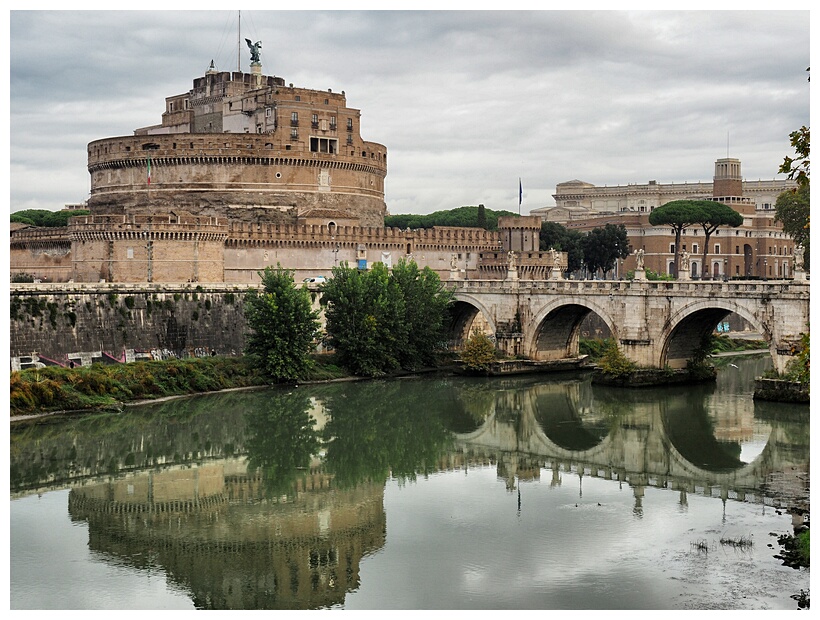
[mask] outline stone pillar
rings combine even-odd
[[[793,278],[795,282],[803,282],[807,281],[806,273],[802,268],[795,268],[793,274]]]
[[[681,267],[678,272],[678,278],[676,278],[680,281],[688,281],[691,279],[690,276],[690,271],[688,268],[684,269],[685,268]]]
[[[645,269],[636,269],[634,272],[634,280],[639,281],[645,281],[646,279],[646,273]]]

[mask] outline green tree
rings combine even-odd
[[[487,219],[485,206],[482,204],[478,204],[477,221],[477,227],[481,228],[486,229],[487,225]]]
[[[437,354],[443,347],[446,340],[448,309],[453,301],[453,294],[443,286],[438,275],[429,266],[421,270],[415,262],[402,259],[393,269],[392,276],[401,292],[404,305],[404,315],[401,322],[406,341],[399,351],[399,363],[402,368],[413,370],[423,366],[433,365]]]
[[[675,234],[675,253],[674,262],[676,276],[679,272],[680,254],[680,240],[683,229],[696,224],[704,219],[703,211],[701,203],[708,202],[700,200],[675,200],[667,203],[651,211],[648,222],[653,226],[670,226]]]
[[[627,257],[629,253],[629,248],[627,232],[624,225],[607,224],[603,227],[599,227],[592,230],[583,237],[580,242],[583,253],[583,261],[590,273],[595,273],[599,268],[605,273],[613,268],[617,259]]]
[[[810,231],[809,225],[810,217],[810,187],[808,183],[799,186],[796,190],[787,190],[779,195],[775,204],[776,220],[783,224],[783,230],[793,238],[796,244],[801,245],[804,249],[804,268],[808,271],[809,265]]]
[[[539,248],[543,251],[551,248],[567,253],[567,257],[568,263],[567,267],[568,271],[575,271],[581,268],[583,264],[583,256],[582,243],[583,235],[579,232],[574,230],[570,230],[558,223],[554,222],[543,222],[541,226],[541,230],[539,234]]]
[[[33,226],[48,227],[65,227],[69,218],[79,216],[91,214],[89,210],[69,210],[53,211],[42,209],[30,209],[28,210],[22,210],[11,214],[10,221],[28,224]]]
[[[793,131],[790,135],[790,144],[795,150],[796,157],[785,157],[783,162],[777,172],[787,174],[789,179],[793,179],[797,181],[800,187],[807,186],[810,181],[810,129],[803,125],[799,130]]]
[[[464,206],[456,209],[439,211],[425,215],[408,214],[390,215],[385,217],[384,222],[385,227],[395,227],[403,229],[409,229],[431,228],[437,226],[472,227],[482,227],[488,230],[497,230],[498,216],[517,216],[517,214],[509,211],[494,211],[490,209],[484,209],[486,221],[484,227],[479,224],[479,206]]]
[[[696,222],[704,229],[705,239],[702,256],[702,271],[704,279],[709,279],[711,273],[707,265],[708,248],[711,235],[721,226],[728,226],[735,227],[739,226],[743,223],[743,219],[742,215],[730,207],[722,203],[713,201],[703,200],[694,202],[699,202],[701,211],[700,219]]]
[[[294,287],[293,272],[278,265],[275,269],[269,266],[261,273],[261,290],[249,289],[246,299],[245,314],[249,329],[246,338],[245,352],[253,364],[257,366],[264,375],[276,381],[291,381],[302,377],[313,366],[309,355],[314,349],[319,326],[318,311],[312,310],[310,294],[306,287]]]
[[[331,345],[335,348],[340,364],[355,374],[365,376],[378,376],[401,367],[412,370],[435,361],[435,354],[444,346],[447,311],[453,295],[443,287],[437,275],[429,267],[420,271],[415,262],[401,260],[391,274],[382,263],[375,263],[371,270],[363,272],[344,265],[334,268],[332,278],[322,285],[322,302],[325,307],[326,326]]]
[[[388,290],[389,277],[386,269],[382,263],[375,263],[371,271],[361,271],[344,264],[333,268],[331,278],[321,286],[322,295],[321,302],[325,307],[326,328],[330,343],[334,348],[340,364],[356,375],[367,376],[378,376],[398,367],[397,350],[395,344],[397,334],[390,332],[396,326],[397,310],[394,306],[397,300]]]

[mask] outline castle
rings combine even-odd
[[[298,88],[278,77],[263,75],[260,62],[252,57],[251,73],[215,71],[213,64],[188,92],[166,98],[161,124],[135,129],[134,135],[99,139],[88,144],[88,170],[92,181],[87,214],[70,219],[67,228],[46,229],[12,225],[10,249],[11,273],[28,273],[45,282],[169,283],[190,282],[258,283],[261,269],[279,264],[294,271],[296,280],[330,273],[332,268],[343,263],[363,269],[376,261],[391,265],[405,258],[436,271],[445,280],[507,270],[507,250],[529,251],[521,266],[521,278],[543,276],[551,256],[537,252],[540,219],[514,223],[515,247],[503,247],[501,233],[475,228],[442,227],[415,231],[384,228],[384,185],[387,172],[387,147],[361,138],[361,111],[347,106],[345,93]]]

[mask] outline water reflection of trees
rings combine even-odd
[[[450,447],[451,437],[446,421],[460,418],[459,412],[454,410],[455,396],[441,393],[442,398],[432,402],[411,382],[370,382],[357,385],[351,390],[329,392],[323,400],[329,419],[322,433],[325,447],[324,463],[326,470],[334,474],[334,484],[341,488],[347,488],[364,481],[382,482],[390,476],[403,480],[414,480],[418,474],[426,475],[437,470],[439,458]]]
[[[317,421],[310,415],[311,399],[303,389],[284,393],[275,393],[263,403],[247,411],[246,418],[248,437],[246,445],[249,470],[261,471],[267,494],[273,497],[290,493],[293,489],[293,483],[300,470],[305,470],[309,465],[312,457],[318,454],[320,449],[319,434],[315,427]]]

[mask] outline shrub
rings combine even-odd
[[[496,358],[496,351],[494,343],[490,339],[490,338],[478,329],[474,329],[470,337],[465,344],[460,356],[465,368],[472,371],[479,372],[487,372]]]
[[[598,362],[598,368],[605,374],[617,378],[625,377],[632,373],[638,367],[635,363],[627,358],[620,350],[614,339],[606,348]]]

